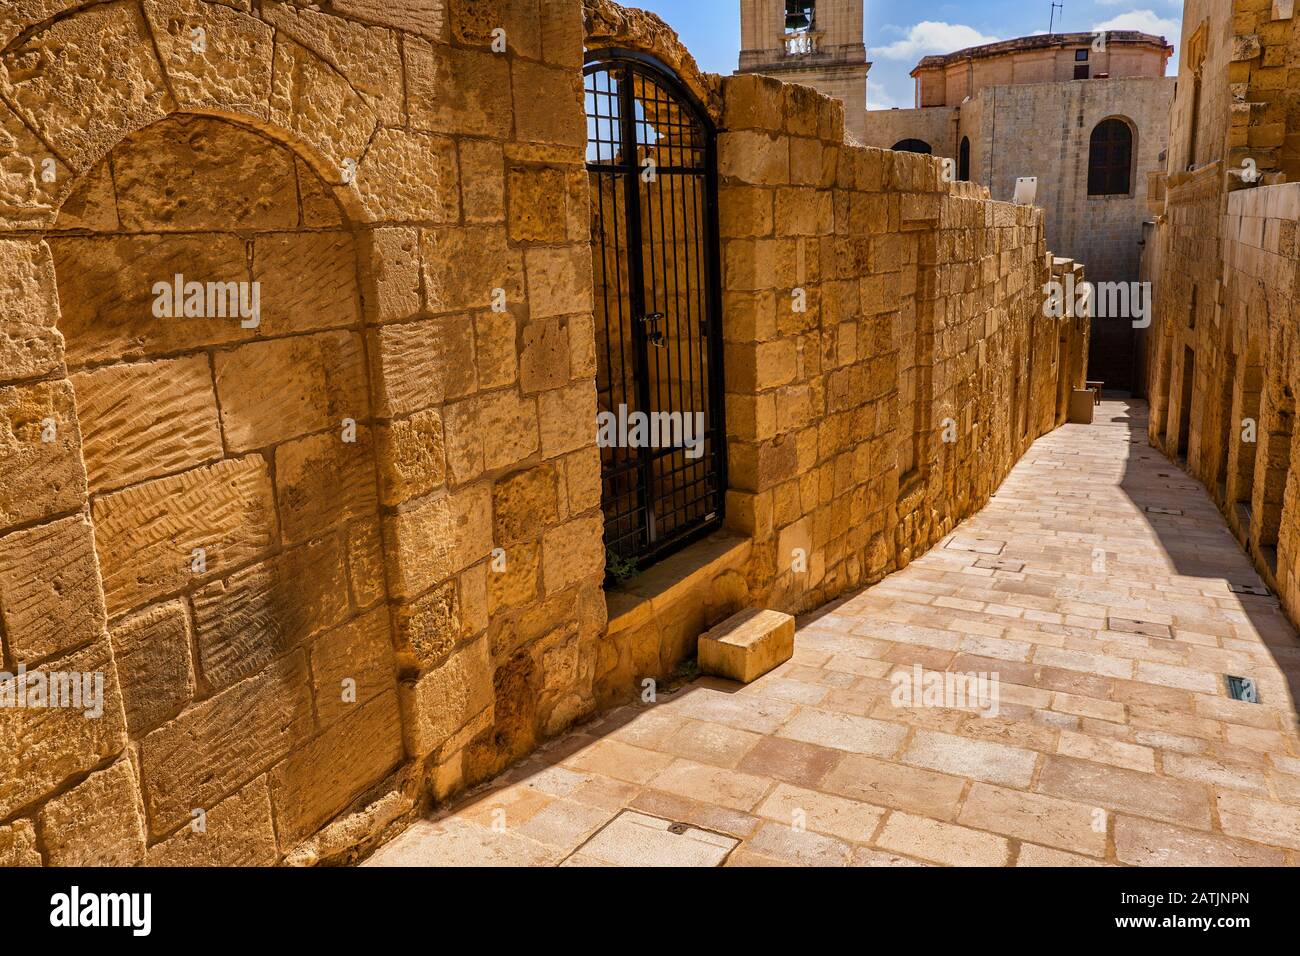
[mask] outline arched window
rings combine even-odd
[[[1130,192],[1133,136],[1131,127],[1121,119],[1107,119],[1096,126],[1091,135],[1089,157],[1088,196],[1115,195],[1126,195]]]
[[[896,151],[904,151],[930,155],[932,152],[932,147],[926,142],[916,139],[909,138],[900,141],[891,148]]]
[[[969,138],[963,137],[960,144],[959,153],[959,170],[958,179],[962,181],[970,181],[970,143]]]

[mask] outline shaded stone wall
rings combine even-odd
[[[1144,277],[1155,284],[1155,323],[1148,338],[1147,375],[1152,404],[1151,439],[1203,481],[1266,582],[1277,590],[1293,621],[1300,612],[1296,574],[1297,528],[1294,426],[1296,284],[1297,274],[1296,222],[1300,217],[1300,184],[1278,182],[1291,168],[1290,150],[1299,133],[1291,105],[1296,91],[1289,69],[1300,34],[1291,4],[1234,1],[1230,4],[1190,2],[1184,22],[1183,56],[1177,97],[1173,109],[1170,169]],[[1240,175],[1250,161],[1261,173],[1254,183]]]

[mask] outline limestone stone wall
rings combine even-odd
[[[729,461],[728,524],[754,540],[749,579],[752,600],[800,611],[903,566],[981,506],[1028,444],[1060,421],[1061,338],[1077,347],[1087,338],[1082,319],[1061,323],[1043,316],[1043,288],[1051,276],[1040,210],[989,201],[974,184],[945,184],[938,158],[845,145],[839,133],[839,105],[810,91],[752,76],[724,80],[724,124],[720,152]],[[1082,384],[1082,362],[1069,375]],[[807,571],[799,570],[797,555],[807,555]]]
[[[102,675],[105,713],[96,719],[68,710],[0,710],[0,840],[9,859],[43,863],[306,862],[339,854],[419,805],[486,775],[589,710],[595,645],[604,628],[588,222],[581,90],[582,10],[575,2],[299,3],[189,0],[23,1],[0,10],[0,218],[5,266],[0,294],[0,602],[4,672],[24,667]],[[156,313],[155,285],[175,278],[260,288],[260,321]]]
[[[933,155],[957,159],[956,135],[958,112],[954,107],[928,107],[920,109],[867,110],[863,145],[886,149],[890,149],[901,140],[911,138],[919,139],[931,145]]]
[[[1233,0],[1232,4],[1188,3],[1178,93],[1172,112],[1171,161],[1144,277],[1155,284],[1155,322],[1147,339],[1147,379],[1152,404],[1151,439],[1203,481],[1266,582],[1276,589],[1293,619],[1300,619],[1296,560],[1300,522],[1292,441],[1297,374],[1295,345],[1297,260],[1296,224],[1300,217],[1300,184],[1278,182],[1291,171],[1290,149],[1299,132],[1291,104],[1296,90],[1289,71],[1300,30],[1291,4]],[[1253,182],[1241,175],[1249,160],[1261,174]]]

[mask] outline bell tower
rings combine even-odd
[[[740,0],[742,39],[738,73],[762,73],[786,81],[809,85],[844,102],[846,131],[861,142],[865,132],[866,80],[869,69],[864,42],[864,0]]]

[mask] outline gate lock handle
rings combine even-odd
[[[666,348],[666,339],[663,332],[659,330],[658,323],[666,317],[660,312],[646,314],[640,318],[642,322],[648,327],[647,338],[648,343],[658,348]]]

